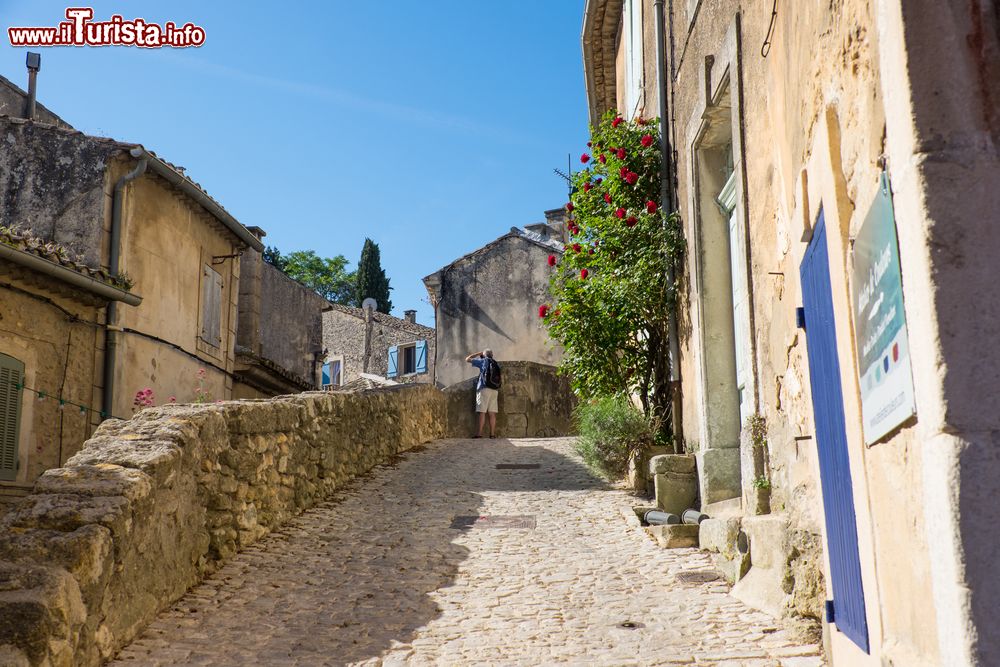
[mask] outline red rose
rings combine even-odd
[[[580,276],[581,280],[585,280],[588,277],[589,273],[587,269],[583,267],[580,272]]]
[[[591,183],[588,182],[583,185],[583,188],[584,192],[588,192],[593,187]]]
[[[590,159],[590,155],[586,154],[588,153],[583,153],[580,158],[581,162],[583,163],[587,163]]]
[[[602,154],[598,156],[598,160],[603,164],[607,163],[606,162],[606,158],[604,154]]]
[[[588,252],[588,254],[593,255],[595,251],[593,247],[591,247]]]
[[[638,173],[628,171],[624,176],[625,181],[630,184],[636,184],[638,177]]]
[[[544,318],[548,314],[549,308],[548,304],[544,304],[539,306],[538,310],[538,314],[540,318]]]
[[[624,218],[626,214],[626,210],[623,208],[618,208],[615,212],[615,214],[619,219]]]
[[[648,147],[652,145],[654,141],[652,135],[646,133],[641,139],[641,143],[644,147]]]
[[[637,117],[633,120],[635,120],[636,124],[642,126],[646,124],[646,121],[641,117]]]
[[[658,208],[658,204],[654,201],[648,201],[646,204],[646,208],[647,212],[651,214],[656,212]]]
[[[556,265],[556,257],[553,255],[549,255],[548,258],[548,265],[551,267]]]
[[[570,202],[566,204],[565,207],[568,212],[572,212],[574,208],[573,204]]]
[[[592,142],[588,141],[586,145],[589,147],[592,147]]]
[[[625,220],[625,225],[628,227],[632,227],[636,224],[637,224],[638,219],[634,216],[630,216]]]
[[[619,148],[617,151],[617,155],[618,159],[623,160],[624,160],[626,156],[626,152],[624,148]]]
[[[578,243],[574,243],[571,248],[575,251],[573,252],[579,253],[581,250],[581,245]]]
[[[621,117],[616,117],[612,122],[612,128],[617,128],[619,124],[620,125],[623,120]]]
[[[556,317],[557,317],[560,315],[560,311],[561,310],[557,309],[553,312],[553,316]]]
[[[612,202],[612,198],[610,194],[611,193],[605,193],[603,197],[605,202],[609,204]]]
[[[602,183],[603,179],[601,178],[597,178],[595,182],[596,185],[600,185]]]
[[[625,167],[621,167],[620,170],[620,177],[624,179],[626,179],[629,172],[627,168]]]

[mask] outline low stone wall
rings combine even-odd
[[[0,665],[96,665],[108,659],[132,639],[164,608],[235,553],[361,474],[418,444],[444,437],[469,435],[474,401],[473,387],[442,391],[430,385],[404,385],[355,393],[315,392],[264,400],[249,400],[207,405],[176,405],[144,410],[129,421],[108,420],[64,467],[44,472],[31,494],[0,518]],[[567,386],[551,369],[537,364],[506,364],[502,403],[511,413],[501,416],[501,433],[511,436],[569,433],[572,402]]]
[[[529,361],[508,361],[502,363],[502,388],[499,394],[499,411],[497,419],[497,434],[501,437],[550,437],[575,433],[572,414],[577,402],[572,392],[568,378],[559,375],[555,367]],[[450,386],[444,390],[448,402],[449,431],[461,437],[475,435],[478,425],[478,417],[475,411],[475,377]]]

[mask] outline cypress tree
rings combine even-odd
[[[391,289],[389,282],[380,263],[380,253],[379,246],[370,239],[366,238],[356,273],[356,296],[357,306],[360,307],[364,299],[368,297],[374,298],[378,304],[378,311],[388,314],[392,307],[389,293]]]

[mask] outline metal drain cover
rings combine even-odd
[[[450,528],[466,530],[474,528],[495,528],[534,529],[536,525],[535,515],[493,515],[491,516],[454,516]]]
[[[639,622],[629,621],[624,621],[624,622],[617,624],[616,627],[631,630],[643,628],[644,624]]]
[[[708,571],[689,571],[677,573],[676,578],[683,583],[695,583],[693,584],[705,583],[718,580],[721,576],[717,573]]]
[[[501,470],[520,470],[539,469],[541,464],[524,464],[504,463],[495,465],[496,469]]]

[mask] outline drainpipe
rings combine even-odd
[[[142,157],[136,167],[118,180],[113,190],[112,215],[109,248],[109,273],[113,276],[119,275],[120,267],[120,255],[122,216],[122,200],[125,186],[143,174],[147,166],[147,159]],[[112,302],[107,305],[105,331],[105,348],[103,370],[102,407],[105,419],[111,416],[113,408],[114,390],[114,377],[117,342],[116,326],[117,314],[117,302]]]
[[[660,119],[661,151],[663,166],[661,170],[661,208],[668,213],[675,212],[672,191],[673,165],[669,131],[664,24],[664,0],[654,0],[654,6],[658,111]],[[669,315],[668,327],[670,375],[672,404],[671,417],[675,439],[675,452],[683,436],[681,417],[681,402],[680,395],[681,383],[679,367],[679,349],[675,298],[675,306]],[[668,288],[675,289],[675,268],[672,261],[667,261],[665,269]]]

